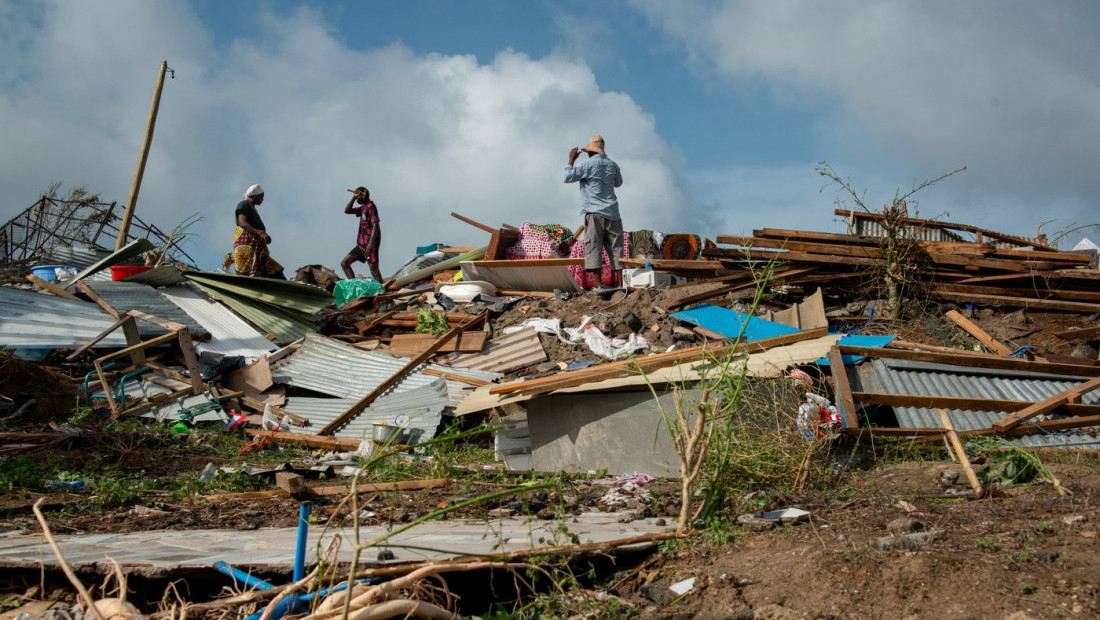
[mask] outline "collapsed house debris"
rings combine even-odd
[[[46,257],[74,267],[18,278],[0,289],[0,345],[13,351],[11,375],[64,383],[64,399],[76,398],[103,427],[136,417],[165,425],[182,436],[199,427],[249,436],[241,458],[288,443],[317,451],[278,465],[207,466],[200,480],[239,475],[274,480],[278,488],[187,497],[187,505],[259,500],[319,502],[327,498],[446,487],[446,477],[359,483],[368,462],[432,466],[431,447],[441,433],[489,422],[497,461],[488,470],[582,475],[610,471],[606,483],[592,479],[586,504],[571,497],[569,538],[564,537],[535,482],[504,486],[501,498],[522,489],[532,497],[491,504],[492,524],[436,519],[437,527],[408,531],[398,508],[382,515],[374,499],[355,507],[355,534],[382,541],[376,558],[353,560],[367,571],[438,570],[465,562],[498,562],[539,554],[616,551],[689,534],[687,504],[656,498],[645,486],[655,480],[690,480],[695,465],[684,448],[705,441],[715,413],[706,400],[714,377],[729,372],[797,396],[773,417],[807,446],[881,438],[946,446],[965,472],[971,498],[990,491],[967,457],[968,441],[989,436],[1026,450],[1100,451],[1100,369],[1095,322],[1100,306],[1094,254],[1060,251],[1043,243],[959,224],[907,219],[921,264],[904,283],[907,293],[922,300],[924,314],[907,322],[886,318],[886,301],[869,292],[882,290],[883,227],[872,214],[844,212],[851,225],[847,234],[763,228],[746,237],[631,231],[620,290],[585,294],[596,280],[582,271],[574,233],[556,225],[487,226],[453,213],[489,236],[483,247],[426,246],[385,283],[327,288],[324,267],[301,268],[298,283],[202,271],[176,263],[135,265],[155,247],[141,238],[117,251],[85,256],[54,246]],[[78,537],[61,537],[59,549],[80,564],[96,563],[108,545],[115,560],[165,571],[208,567],[218,553],[249,569],[290,563],[290,537],[266,533],[214,535],[200,545],[161,535],[111,538],[92,544]],[[56,399],[36,398],[13,380],[0,385],[9,410],[33,423],[27,432],[0,433],[0,448],[12,455],[79,440],[87,430],[63,424]],[[746,505],[739,526],[755,530],[808,521],[809,513],[797,507]],[[14,539],[4,545],[4,567],[25,568],[41,560],[40,544]],[[300,550],[320,546],[321,534],[300,531],[293,569],[304,569]],[[485,500],[462,496],[440,502],[439,512]],[[221,570],[254,586],[256,578],[226,564]],[[319,564],[352,562],[346,549]]]

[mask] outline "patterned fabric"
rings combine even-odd
[[[568,255],[574,233],[557,224],[535,225],[525,222],[521,226],[518,240],[515,244],[506,249],[505,257],[509,260],[526,260],[564,257]]]
[[[684,233],[666,235],[661,252],[662,258],[670,260],[695,260],[700,256],[701,248],[701,240],[700,236]]]
[[[233,248],[223,262],[223,269],[228,270],[232,265],[237,275],[256,276],[273,276],[284,268],[270,256],[266,243],[250,234],[247,230],[238,226],[234,232]]]
[[[356,215],[359,221],[359,228],[356,242],[358,248],[370,263],[378,263],[378,249],[380,245],[381,238],[380,223],[377,208],[373,201],[369,201],[364,205],[357,205],[352,208],[352,213]],[[378,230],[377,243],[372,248],[368,248],[369,239],[377,226]]]
[[[585,270],[583,265],[572,265],[568,267],[572,276],[579,286],[586,289],[592,288],[600,284],[605,285],[614,285],[610,261],[605,249],[602,255],[602,266],[599,281],[590,273]],[[583,258],[585,254],[585,240],[581,238],[575,241],[569,256],[573,258]],[[631,234],[623,234],[623,257],[631,257]]]
[[[654,236],[653,230],[639,230],[629,233],[632,250],[632,256],[639,258],[647,258],[659,251]]]

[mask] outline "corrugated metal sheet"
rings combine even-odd
[[[62,283],[57,283],[63,288],[67,288],[75,283],[103,270],[112,265],[120,264],[127,260],[138,256],[154,247],[151,242],[142,237],[131,242],[116,252],[110,254],[84,269],[73,278],[69,279]]]
[[[861,391],[887,393],[1038,402],[1086,381],[1087,377],[1069,377],[1058,375],[989,369],[888,359],[874,359],[857,367],[854,389]],[[954,427],[960,431],[985,429],[1006,416],[1005,412],[947,409]],[[892,408],[900,428],[942,428],[937,411],[930,408],[896,406]],[[1015,442],[1035,447],[1055,447],[1066,444],[1066,436],[1083,436],[1080,432],[1065,434],[1044,434],[1013,438]],[[1094,391],[1082,397],[1082,404],[1100,404],[1100,392]],[[1086,437],[1098,437],[1094,428]],[[1093,444],[1090,449],[1100,449],[1100,445]]]
[[[162,265],[151,270],[135,274],[125,278],[121,281],[128,282],[134,282],[154,287],[160,287],[176,285],[187,281],[178,268],[172,265]]]
[[[914,239],[930,241],[957,242],[965,241],[962,237],[949,231],[937,228],[911,227],[909,231],[909,237]],[[884,228],[877,220],[860,218],[857,213],[852,233],[859,236],[882,238],[887,236]]]
[[[492,267],[478,266],[475,262],[468,261],[460,263],[464,279],[488,281],[503,290],[551,292],[557,290],[565,292],[576,292],[581,290],[570,273],[568,267],[557,265],[502,267]]]
[[[135,310],[151,314],[161,319],[182,324],[186,326],[194,339],[205,339],[210,337],[210,333],[177,305],[163,295],[158,290],[144,284],[118,281],[86,282],[85,284],[120,314]],[[139,320],[138,325],[143,337],[154,337],[164,333],[164,328]]]
[[[270,335],[279,343],[293,342],[318,329],[320,323],[301,314],[286,310],[260,302],[256,302],[245,296],[224,292],[196,281],[192,282],[202,291],[226,305],[238,314]]]
[[[520,330],[512,335],[493,337],[482,352],[453,355],[449,361],[451,366],[457,368],[466,368],[504,373],[547,361],[548,356],[541,344],[538,334],[534,328]]]
[[[243,276],[232,274],[188,271],[184,274],[187,279],[201,283],[205,287],[214,288],[220,291],[246,297],[252,300],[308,315],[314,315],[333,303],[333,296],[323,289],[315,286],[293,281]]]
[[[443,409],[448,405],[447,383],[441,379],[437,379],[422,386],[387,395],[380,398],[334,433],[336,437],[352,439],[370,439],[373,424],[384,422],[389,425],[399,424],[398,416],[409,416],[405,427],[409,432],[415,430],[417,441],[426,441],[434,436],[441,422]],[[284,410],[308,418],[311,425],[304,430],[318,430],[326,426],[357,402],[358,398],[326,398],[288,397]]]
[[[97,305],[9,287],[0,287],[0,345],[15,349],[38,349],[77,348],[83,343],[91,340],[114,324],[115,320],[100,309]],[[97,344],[99,348],[126,347],[126,342],[122,331],[118,330]]]
[[[308,334],[299,350],[273,367],[272,376],[276,382],[308,389],[338,397],[359,399],[404,367],[408,360],[390,356],[384,353],[360,350],[335,340],[315,334]],[[425,367],[487,381],[499,378],[501,374],[467,369],[457,369],[435,365],[424,365],[405,377],[386,393],[399,392],[428,384],[438,378],[418,372]],[[458,405],[472,389],[471,385],[454,381],[446,381],[451,405]]]
[[[274,351],[277,347],[259,332],[226,307],[212,300],[188,285],[162,287],[158,292],[175,304],[206,329],[211,335],[209,340],[202,342],[195,342],[196,351],[200,353],[209,351],[229,356],[240,355],[250,362],[262,355]]]

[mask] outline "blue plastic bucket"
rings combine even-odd
[[[72,268],[65,265],[39,265],[31,268],[31,272],[36,276],[46,281],[53,281],[57,279],[56,270],[60,268]]]

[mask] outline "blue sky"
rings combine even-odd
[[[27,208],[53,182],[84,186],[109,200],[126,201],[159,62],[166,59],[176,75],[166,86],[137,213],[167,230],[196,213],[187,248],[203,268],[214,268],[229,246],[233,207],[251,182],[268,188],[261,212],[273,238],[272,252],[290,270],[307,263],[335,266],[354,241],[354,220],[341,212],[350,186],[368,185],[383,217],[382,272],[389,273],[427,242],[481,245],[486,235],[448,216],[452,210],[491,225],[554,222],[577,227],[577,188],[560,183],[566,151],[600,132],[625,175],[620,197],[625,227],[703,234],[746,234],[763,226],[843,232],[833,213],[836,189],[825,187],[814,166],[826,160],[876,207],[923,180],[965,165],[967,170],[917,194],[919,214],[1026,235],[1100,222],[1100,174],[1100,37],[1100,8],[1093,2],[1036,3],[1011,0],[935,0],[722,2],[706,0],[308,2],[115,0],[0,0],[0,220]],[[1060,243],[1068,248],[1084,235],[1100,236],[1089,230],[1068,234]]]

